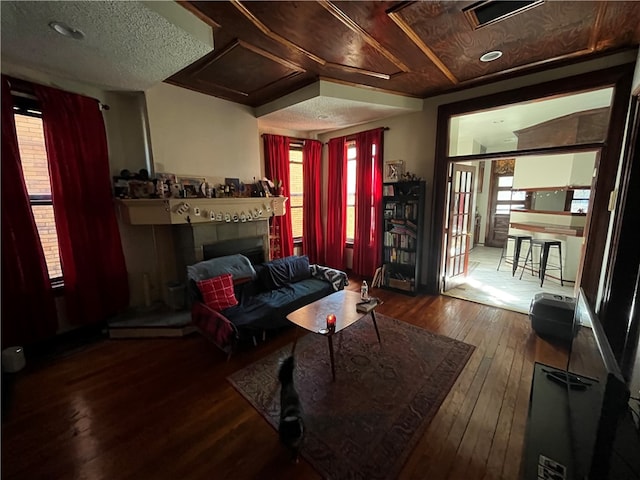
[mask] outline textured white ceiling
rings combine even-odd
[[[90,84],[104,89],[138,91],[143,90],[167,78],[214,49],[212,36],[209,42],[184,28],[184,21],[179,26],[158,12],[177,6],[179,16],[188,13],[178,5],[161,5],[166,2],[158,2],[160,8],[151,8],[154,2],[120,1],[1,1],[1,50],[3,63],[9,62],[61,77]],[[62,22],[83,32],[87,36],[82,40],[75,40],[58,34],[47,26],[53,20]],[[187,20],[204,23],[189,13],[192,18]]]
[[[317,96],[260,117],[258,121],[260,129],[272,127],[316,133],[330,131],[411,112],[416,110],[401,107],[384,105],[368,102],[355,101],[347,99],[322,96]]]
[[[316,82],[259,107],[255,109],[260,129],[264,131],[271,129],[284,129],[318,134],[378,120],[398,115],[421,111],[424,105],[421,99],[322,80]]]

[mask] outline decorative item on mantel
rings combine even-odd
[[[273,189],[275,196],[282,196],[283,192],[283,190],[282,181],[277,178],[273,180]]]
[[[118,198],[153,198],[155,194],[155,185],[153,181],[149,179],[149,174],[148,170],[143,168],[137,173],[133,173],[127,169],[121,170],[119,175],[113,177],[114,191],[114,195]]]
[[[225,185],[224,189],[225,193],[225,196],[230,197],[237,197],[241,196],[240,193],[240,188],[241,184],[239,178],[225,178]]]
[[[178,183],[181,185],[182,195],[183,198],[201,198],[205,197],[206,185],[206,179],[202,177],[194,177],[182,176],[178,178]]]

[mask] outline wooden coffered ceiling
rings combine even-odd
[[[425,1],[417,2],[351,1],[273,1],[243,2],[233,0],[208,2],[180,2],[183,6],[213,27],[215,50],[166,80],[173,84],[250,106],[257,107],[321,79],[421,98],[566,62],[576,61],[616,50],[637,47],[640,41],[640,3],[633,1],[554,1],[520,2]],[[483,7],[510,4],[533,3],[521,11],[481,26],[471,10],[478,6]],[[501,49],[503,56],[496,61],[485,63],[478,60],[485,52]]]

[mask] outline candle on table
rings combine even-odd
[[[336,322],[336,317],[334,314],[330,314],[326,316],[327,328],[332,331],[335,330]]]

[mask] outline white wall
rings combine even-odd
[[[485,241],[489,215],[489,199],[491,176],[491,161],[485,161],[483,184],[483,188],[482,192],[476,194],[476,210],[481,216],[481,226],[479,234],[478,243],[484,245]],[[477,167],[480,162],[476,161],[474,163]],[[476,190],[477,188],[478,182],[476,182]]]
[[[513,188],[518,189],[551,187],[582,186],[591,185],[596,157],[596,152],[581,152],[583,153],[522,157],[517,159],[515,164]]]
[[[243,182],[247,183],[261,176],[260,147],[257,119],[254,117],[252,108],[163,83],[153,87],[145,92],[146,98],[154,168],[155,172],[161,172],[222,178],[238,178]]]
[[[124,168],[132,172],[137,172],[144,167],[150,171],[150,155],[145,125],[146,115],[144,94],[140,92],[120,92],[110,91],[104,93],[104,100],[110,108],[103,112],[107,134],[109,153],[110,171],[113,176],[118,175]]]
[[[569,179],[569,185],[580,186],[590,186],[594,177],[596,158],[597,154],[594,152],[582,152],[574,155],[572,166],[572,170]]]

